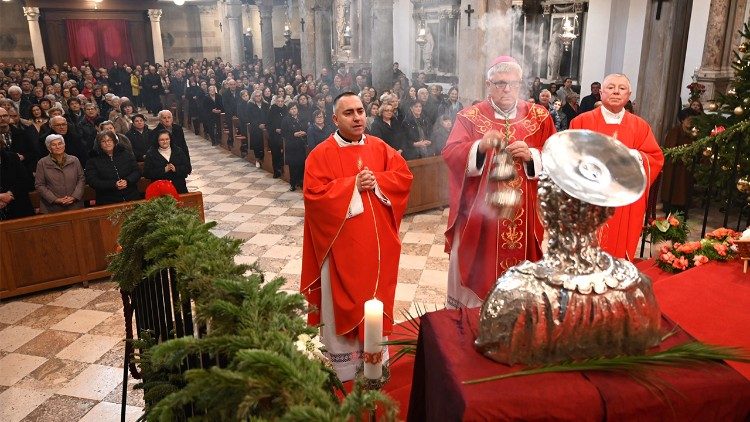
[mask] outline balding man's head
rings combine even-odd
[[[172,126],[173,122],[173,117],[171,111],[167,110],[162,110],[158,113],[158,117],[160,121],[165,128],[169,128]]]

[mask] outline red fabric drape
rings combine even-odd
[[[128,29],[127,21],[110,19],[101,20],[79,19],[66,19],[69,55],[69,63],[76,66],[80,66],[84,59],[88,59],[92,66],[110,68],[115,60],[120,64],[133,64],[133,56]]]

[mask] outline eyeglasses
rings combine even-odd
[[[105,144],[109,143],[114,144],[114,140],[110,139],[104,139],[100,141],[100,144]]]
[[[64,122],[60,123],[51,125],[54,127],[58,127],[67,126],[67,122]]]
[[[489,82],[494,85],[497,89],[503,90],[509,87],[512,89],[518,89],[521,85],[521,81],[516,80],[512,81],[506,81],[502,80],[498,81],[492,81],[490,80]]]

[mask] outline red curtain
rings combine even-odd
[[[84,59],[88,59],[92,66],[110,68],[115,60],[120,64],[128,64],[133,65],[133,56],[128,29],[127,21],[109,19],[101,20],[79,19],[66,19],[68,41],[69,63],[76,66],[80,66]]]

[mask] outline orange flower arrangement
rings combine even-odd
[[[688,234],[688,228],[683,215],[679,213],[674,214],[670,214],[665,217],[656,218],[649,223],[644,230],[644,235],[648,235],[652,244],[660,243],[665,241],[678,242],[685,242]]]
[[[726,261],[734,258],[736,249],[731,243],[740,237],[741,233],[725,228],[715,229],[702,240],[663,246],[656,257],[656,263],[662,270],[673,273],[678,272],[694,267],[700,266],[712,261]]]

